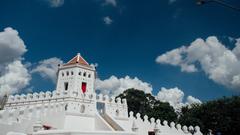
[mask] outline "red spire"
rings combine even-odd
[[[80,65],[90,66],[86,60],[82,57],[81,56],[79,52],[78,54],[65,64],[66,65],[80,64],[82,64]]]

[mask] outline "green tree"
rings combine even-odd
[[[194,105],[190,107],[192,108],[184,107],[182,108],[182,112],[179,119],[179,123],[186,125],[195,124],[200,126],[202,130],[203,133],[207,133],[209,129],[213,130],[214,133],[219,132],[220,132],[224,135],[238,135],[240,132],[240,97],[238,96],[228,98],[224,97],[220,99],[204,103],[201,105]]]
[[[168,122],[172,122],[172,121],[176,122],[177,118],[177,115],[173,107],[172,106],[171,107],[169,103],[165,102],[156,101],[153,108],[148,113],[147,112],[148,116],[163,120],[167,120]]]
[[[147,94],[142,91],[135,89],[132,88],[125,91],[121,94],[118,97],[127,99],[128,109],[129,113],[131,111],[135,112],[133,113],[135,114],[139,112],[143,118],[144,115],[148,115],[149,118],[153,117],[157,119],[172,121],[176,121],[177,119],[177,115],[175,112],[173,107],[168,103],[164,103],[156,100],[155,97],[150,94]]]

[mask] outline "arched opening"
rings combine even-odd
[[[66,104],[64,108],[65,108],[65,112],[68,108],[68,104]]]
[[[85,111],[85,105],[81,105],[80,110],[81,113],[84,113]]]
[[[69,75],[69,71],[68,70],[66,74],[67,74],[68,77]]]
[[[67,92],[68,88],[68,82],[64,82],[64,88]]]
[[[86,82],[82,82],[82,84],[81,88],[83,93],[85,93],[87,89],[87,83]]]

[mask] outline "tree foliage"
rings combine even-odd
[[[155,97],[150,94],[147,94],[142,91],[134,89],[128,89],[118,96],[118,97],[127,99],[128,107],[128,111],[133,111],[135,115],[138,111],[143,116],[148,114],[149,118],[153,117],[157,119],[172,121],[179,123],[182,125],[193,126],[200,126],[201,130],[204,134],[208,133],[208,130],[211,129],[215,135],[217,132],[221,132],[222,135],[238,135],[240,132],[240,97],[238,96],[229,97],[229,98],[224,97],[220,99],[206,102],[202,104],[194,104],[190,106],[183,106],[179,115],[177,115],[173,108],[168,104],[170,103],[161,102],[155,99]]]
[[[192,124],[199,125],[201,128],[202,132],[207,133],[209,128],[210,129],[215,133],[220,132],[224,135],[236,135],[240,133],[240,97],[236,96],[228,98],[225,97],[217,100],[211,101],[204,103],[201,105],[194,105],[190,108],[188,107],[184,107],[182,108],[182,112],[179,118],[178,122],[184,125],[194,125]]]
[[[127,99],[128,109],[129,112],[133,110],[134,114],[139,113],[143,116],[142,117],[147,114],[149,118],[153,117],[157,119],[172,121],[176,121],[177,119],[177,115],[175,112],[173,107],[168,103],[157,101],[151,94],[147,94],[142,91],[135,89],[132,88],[125,91],[121,94],[118,97]]]

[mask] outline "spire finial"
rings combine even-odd
[[[79,61],[79,57],[81,56],[80,53],[77,53],[77,59],[76,63],[80,62]]]

